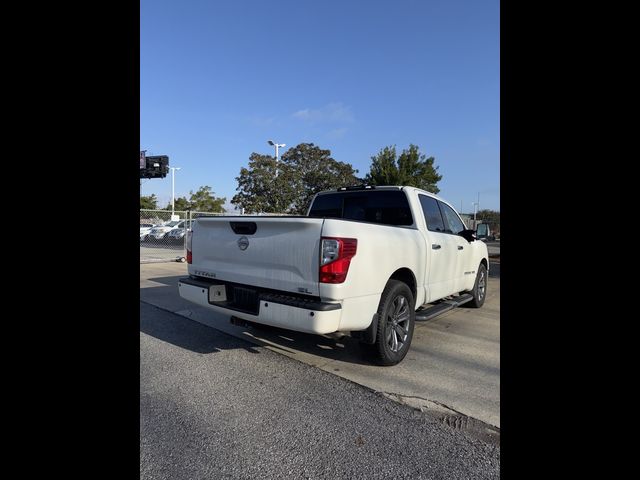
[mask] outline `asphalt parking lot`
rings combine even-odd
[[[402,479],[499,479],[500,448],[495,439],[462,429],[460,420],[446,422],[432,415],[409,407],[340,377],[243,340],[141,301],[140,306],[140,479],[246,478],[357,479],[397,478]]]
[[[478,310],[460,307],[430,321],[417,323],[411,348],[403,362],[393,367],[379,367],[362,360],[359,344],[347,336],[317,336],[270,328],[246,328],[230,325],[228,316],[218,314],[185,301],[178,296],[177,279],[187,274],[187,265],[180,263],[157,263],[140,265],[140,291],[141,301],[263,347],[366,387],[400,403],[434,414],[444,421],[457,417],[464,426],[483,429],[488,435],[500,436],[500,264],[498,259],[491,262],[487,299],[483,308]]]
[[[160,262],[174,259],[182,257],[185,255],[184,245],[181,243],[170,243],[167,241],[153,242],[148,241],[140,243],[140,263],[155,262]]]

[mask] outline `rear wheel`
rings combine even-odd
[[[465,305],[474,308],[478,308],[482,307],[484,303],[486,298],[487,288],[487,270],[485,265],[482,262],[479,267],[473,289],[468,293],[472,293],[473,299]]]
[[[375,343],[369,347],[371,359],[377,364],[387,366],[394,365],[403,360],[409,349],[412,339],[415,323],[415,310],[414,305],[415,301],[411,290],[405,283],[395,280],[390,280],[382,294],[378,310],[378,322]]]

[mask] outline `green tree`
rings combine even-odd
[[[245,213],[276,213],[305,214],[312,196],[320,191],[356,184],[362,182],[354,174],[358,172],[349,164],[332,159],[330,150],[324,150],[311,143],[302,143],[284,153],[277,167],[275,157],[252,152],[248,167],[240,169],[240,175],[235,179],[238,181],[237,194],[232,198],[231,203],[245,209]]]
[[[157,199],[155,195],[156,194],[153,194],[149,196],[141,196],[140,199],[140,209],[157,209]]]
[[[476,218],[489,222],[501,223],[500,222],[500,212],[496,212],[495,210],[488,210],[484,209],[486,210],[481,210],[476,214]]]
[[[482,223],[488,223],[490,228],[493,230],[500,230],[500,212],[496,212],[495,210],[480,210],[476,215],[477,219],[482,221]]]
[[[241,167],[240,174],[236,179],[238,183],[237,192],[230,202],[240,208],[244,208],[246,213],[287,213],[289,208],[295,197],[293,186],[294,182],[294,173],[289,166],[281,164],[277,166],[277,176],[276,172],[276,161],[274,156],[262,155],[254,152],[250,155],[248,168]]]
[[[190,197],[188,203],[185,207],[198,212],[222,213],[226,212],[223,207],[226,201],[226,197],[215,197],[211,187],[207,186],[201,186],[196,192],[190,191]],[[176,202],[176,210],[177,208],[177,200]]]
[[[398,158],[395,146],[384,147],[377,155],[371,157],[372,161],[369,172],[365,178],[366,182],[373,185],[391,185],[414,186],[433,193],[439,193],[438,183],[443,177],[437,173],[438,167],[434,165],[435,159],[420,153],[418,146],[410,144],[409,148],[403,150]]]
[[[178,211],[185,211],[189,209],[190,208],[190,204],[186,197],[177,197],[179,198],[175,198],[175,210]],[[164,210],[171,211],[172,209],[172,205],[170,201],[167,206],[166,206]]]
[[[330,150],[322,149],[312,143],[302,143],[288,150],[282,155],[282,163],[290,167],[295,174],[293,175],[294,199],[290,207],[291,213],[299,215],[305,214],[314,195],[320,191],[337,189],[337,188],[359,184],[363,181],[356,176],[357,170],[350,164],[332,159]]]

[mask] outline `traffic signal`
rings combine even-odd
[[[169,157],[165,155],[153,156],[145,156],[141,155],[141,159],[140,178],[165,178],[169,171]],[[143,159],[145,164],[145,168],[142,168],[142,163]]]

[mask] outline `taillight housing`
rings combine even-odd
[[[188,264],[192,264],[192,230],[188,230],[186,236],[186,259]]]
[[[321,241],[320,256],[320,264],[319,279],[320,283],[338,284],[343,283],[346,279],[351,260],[356,255],[357,247],[357,239],[349,238],[322,237]]]

